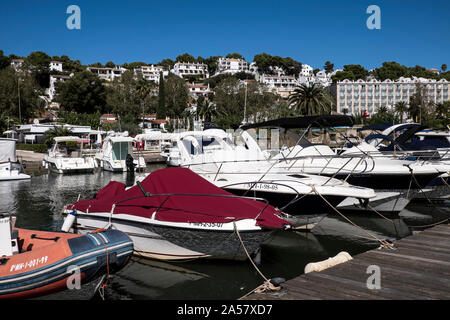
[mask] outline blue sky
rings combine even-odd
[[[164,58],[174,59],[178,55],[186,52],[196,56],[225,55],[232,52],[239,52],[250,62],[255,54],[263,52],[284,57],[288,56],[321,69],[326,60],[332,61],[336,68],[348,64],[360,64],[369,69],[380,66],[383,61],[395,61],[408,66],[419,65],[438,68],[444,63],[450,65],[450,1],[430,0],[426,1],[406,0],[363,1],[355,0],[316,1],[232,0],[222,1],[184,0],[110,1],[58,0],[49,1],[27,0],[3,1],[0,10],[0,50],[26,57],[31,51],[44,51],[52,56],[65,54],[74,59],[78,59],[84,64],[112,61],[117,64],[135,61],[155,63]],[[67,7],[74,4],[81,8],[81,30],[70,30],[66,27]],[[366,8],[370,5],[378,5],[381,10],[381,30],[369,30],[366,26],[367,15]]]

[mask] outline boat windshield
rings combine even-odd
[[[128,153],[128,142],[124,141],[122,142],[115,142],[113,145],[113,149],[112,156],[113,160],[126,160],[126,157]]]
[[[80,141],[61,141],[56,144],[54,150],[55,153],[66,157],[76,158],[81,157],[82,151],[82,144],[84,144]]]

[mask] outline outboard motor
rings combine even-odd
[[[130,172],[134,172],[134,166],[135,168],[134,162],[134,158],[129,154],[127,154],[126,159],[126,163],[127,171]]]

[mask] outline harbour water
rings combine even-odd
[[[417,226],[428,225],[450,217],[450,208],[447,203],[433,204],[423,203],[411,203],[400,215],[381,217],[375,213],[353,214],[346,216],[359,227],[356,227],[337,214],[331,214],[310,232],[277,232],[265,243],[256,259],[257,266],[267,278],[279,277],[290,279],[303,273],[304,268],[307,263],[326,259],[342,251],[346,251],[353,255],[375,248],[379,245],[372,236],[383,239],[398,239],[409,235],[415,230],[421,230]],[[107,299],[178,299],[182,300],[211,299],[237,299],[264,282],[249,261],[234,261],[200,260],[168,263],[135,257],[124,269],[111,277],[105,293]],[[0,212],[17,216],[17,227],[40,230],[59,231],[63,222],[61,213],[64,205],[91,197],[111,180],[120,181],[132,186],[135,177],[102,171],[93,174],[63,175],[48,173],[38,175],[27,181],[0,182]],[[84,291],[72,290],[52,295],[51,299],[88,299],[93,297]],[[147,168],[147,172],[165,167],[164,165],[152,165]],[[87,290],[93,293],[92,287],[92,283]]]

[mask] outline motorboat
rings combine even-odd
[[[145,170],[146,166],[144,156],[134,154],[133,144],[137,141],[133,138],[128,136],[116,135],[111,135],[106,137],[103,143],[102,148],[95,156],[98,166],[104,170],[115,172],[121,172]]]
[[[0,220],[0,299],[25,299],[39,297],[53,293],[70,289],[70,285],[76,289],[77,281],[80,286],[103,276],[108,276],[123,268],[132,256],[133,250],[133,243],[129,237],[122,232],[115,230],[99,230],[85,235],[22,229],[14,227],[16,217],[2,216]]]
[[[54,143],[51,149],[49,149],[48,154],[44,156],[43,165],[51,171],[62,174],[65,173],[74,173],[93,172],[96,166],[93,158],[83,154],[83,146],[86,141],[76,136],[61,136],[53,138]]]
[[[269,158],[269,162],[273,163],[273,168],[278,171],[300,174],[305,173],[326,176],[343,180],[353,185],[375,189],[377,196],[369,201],[370,207],[380,211],[385,211],[388,203],[389,212],[399,212],[409,203],[413,191],[422,189],[432,180],[447,171],[447,167],[441,164],[428,161],[414,161],[397,159],[385,157],[375,157],[357,146],[338,154],[326,144],[309,142],[305,134],[313,128],[353,127],[353,117],[338,115],[328,115],[326,116],[316,116],[292,118],[284,118],[242,126],[241,130],[268,128],[275,128],[280,130],[279,135],[282,141],[279,150]],[[362,209],[357,199],[346,199],[338,207],[345,209],[358,210]],[[249,148],[258,148],[259,144],[254,142],[245,145]],[[293,130],[305,130],[301,136]],[[354,152],[353,148],[357,148],[361,153]],[[251,134],[246,137],[251,140]],[[294,146],[288,143],[294,141]]]
[[[15,180],[22,180],[31,178],[31,176],[23,173],[22,163],[19,162],[16,155],[16,140],[4,138],[0,138],[0,181]]]
[[[288,216],[260,199],[236,196],[213,185],[187,168],[167,168],[153,171],[143,180],[127,190],[124,184],[112,181],[97,193],[94,198],[80,201],[66,206],[65,211],[67,215],[65,225],[71,225],[72,230],[79,233],[85,233],[107,225],[126,233],[133,239],[136,255],[163,260],[181,260],[201,258],[234,259],[246,259],[246,252],[250,255],[258,249],[260,244],[269,237],[274,230],[287,230],[293,228]]]
[[[241,146],[233,144],[231,135],[220,129],[210,129],[202,131],[185,132],[178,137],[177,144],[178,160],[181,165],[190,169],[217,186],[237,195],[250,195],[268,200],[271,205],[280,208],[285,212],[295,216],[313,215],[319,213],[331,213],[334,207],[348,197],[356,197],[363,202],[375,197],[375,193],[371,188],[356,187],[337,179],[316,175],[279,172],[271,166],[263,152],[256,147],[247,150]]]

